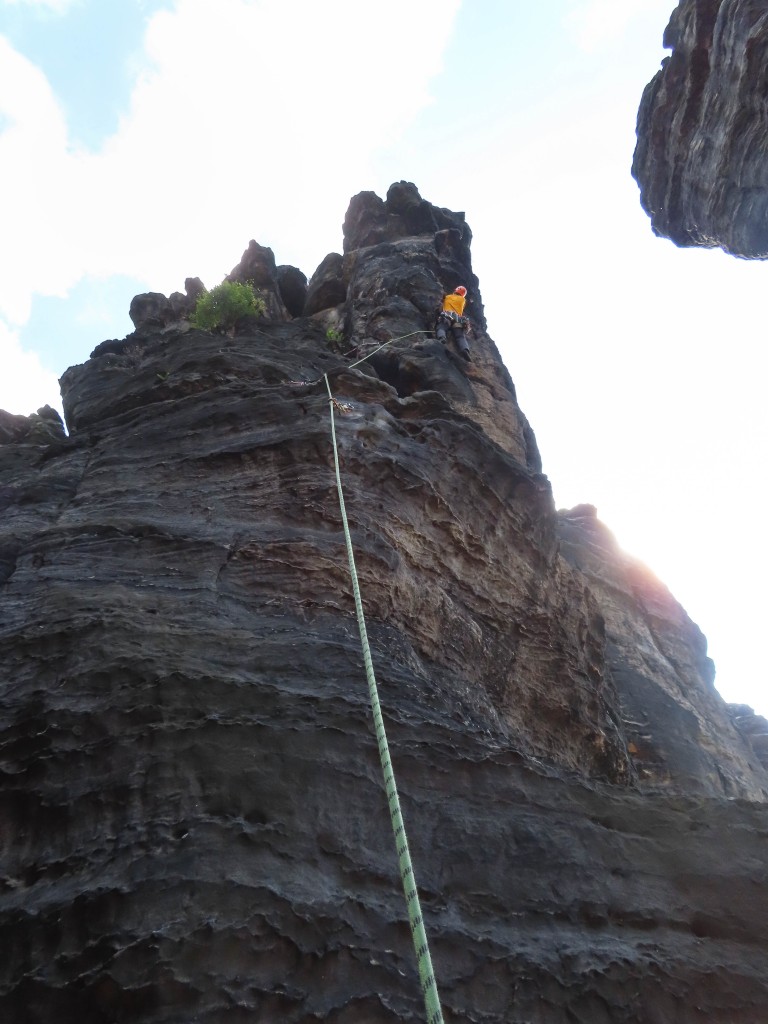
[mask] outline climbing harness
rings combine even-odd
[[[451,324],[451,325],[464,327],[469,325],[468,318],[451,310],[442,310],[437,319],[443,319]]]
[[[329,400],[331,431],[337,488],[363,656],[377,741],[397,852],[400,871],[426,1012],[427,1024],[443,1024],[443,1018],[414,874],[391,760],[372,662],[342,487],[335,427],[334,408],[338,404],[331,391],[328,375],[324,374]]]

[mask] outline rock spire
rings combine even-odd
[[[702,634],[660,581],[621,551],[590,505],[557,512],[532,430],[487,328],[464,215],[434,207],[402,181],[384,199],[362,192],[349,205],[343,252],[329,254],[309,280],[253,241],[229,278],[252,281],[265,299],[268,314],[225,335],[196,330],[187,319],[202,284],[189,278],[184,295],[136,297],[133,334],[103,344],[61,378],[68,436],[44,409],[32,419],[0,417],[0,749],[3,767],[0,878],[0,1016],[13,1024],[83,1024],[262,1021],[388,1024],[420,1018],[421,1004],[369,714],[335,488],[324,374],[335,394],[342,474],[373,653],[446,1021],[509,1022],[757,1021],[768,1002],[764,868],[766,722],[718,698]],[[459,280],[468,287],[474,334],[471,366],[430,334],[435,305]]]

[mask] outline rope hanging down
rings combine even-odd
[[[379,752],[391,818],[408,915],[425,1004],[427,1024],[443,1024],[443,1020],[437,987],[432,965],[425,928],[392,766],[371,656],[341,483],[334,417],[334,401],[327,374],[324,375],[329,398],[331,429],[337,487],[364,662]]]

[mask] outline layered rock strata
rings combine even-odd
[[[344,253],[327,258],[305,291],[253,242],[245,254],[267,263],[276,315],[247,323],[231,338],[148,317],[125,341],[107,343],[61,379],[69,437],[19,428],[0,447],[0,616],[2,807],[0,1013],[13,1024],[199,1021],[380,1022],[421,1019],[422,1009],[372,730],[335,488],[325,373],[336,400],[341,467],[374,660],[447,1022],[755,1022],[768,999],[765,875],[767,773],[715,690],[702,636],[661,584],[621,553],[588,506],[557,515],[532,433],[485,323],[463,216],[429,206],[411,184],[399,183],[384,201],[363,192],[349,207]],[[475,335],[469,367],[428,333],[435,302],[458,278],[470,288]],[[281,279],[293,281],[290,303],[280,295]]]
[[[664,35],[664,47],[673,50],[643,94],[637,121],[638,140],[632,170],[641,188],[641,202],[651,218],[654,231],[681,246],[719,247],[737,256],[762,259],[768,258],[768,112],[764,71],[768,58],[768,12],[763,0],[680,0]]]

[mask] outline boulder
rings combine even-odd
[[[298,317],[303,314],[307,293],[307,280],[302,271],[292,265],[279,265],[276,271],[279,292],[285,306],[292,317]]]
[[[304,315],[311,316],[321,311],[340,305],[346,301],[346,287],[343,274],[343,255],[336,253],[329,253],[320,264],[310,280],[304,306]]]
[[[129,316],[137,330],[150,327],[164,326],[176,319],[176,314],[169,298],[160,292],[150,292],[137,295],[130,301]]]

